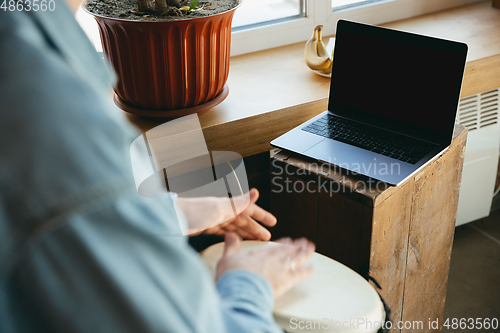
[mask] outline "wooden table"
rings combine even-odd
[[[228,98],[221,104],[200,116],[200,121],[210,150],[230,150],[238,152],[243,156],[250,156],[270,150],[269,142],[284,133],[327,109],[327,99],[329,91],[329,79],[318,76],[307,68],[303,60],[304,42],[231,58],[231,64],[228,85],[230,90]],[[413,18],[390,23],[383,26],[397,29],[461,41],[470,45],[462,92],[462,97],[500,87],[500,10],[491,7],[491,1],[486,1]],[[129,120],[143,131],[153,128],[160,123],[128,115]]]
[[[363,275],[375,278],[382,287],[381,294],[392,310],[392,320],[405,322],[422,321],[424,330],[395,329],[391,332],[428,332],[441,331],[449,267],[450,262],[467,130],[462,125],[456,125],[453,141],[448,150],[401,185],[394,187],[381,182],[372,182],[366,177],[346,175],[345,171],[340,171],[301,156],[281,152],[274,156],[271,162],[271,210],[280,222],[273,229],[273,238],[286,237],[307,237],[316,243],[318,252],[341,262]],[[431,321],[438,319],[440,324],[439,330],[429,329],[429,317]]]

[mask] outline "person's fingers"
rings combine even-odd
[[[259,196],[259,192],[254,188],[249,191],[250,192],[244,193],[234,197],[231,199],[236,209],[237,213],[241,214],[256,202]]]
[[[269,241],[271,238],[271,233],[266,229],[260,225],[256,222],[254,222],[259,228],[258,234],[258,238],[261,240],[265,241]]]
[[[248,211],[248,215],[255,219],[256,220],[268,226],[272,226],[276,225],[277,221],[276,217],[267,211],[255,204],[253,204],[249,206]]]
[[[312,246],[307,245],[307,246],[299,248],[294,257],[290,259],[294,261],[294,264],[296,268],[300,268],[306,264],[314,253],[315,248]]]
[[[286,237],[282,240],[283,239],[279,239],[277,242],[281,243],[285,245],[289,245],[289,247],[288,248],[294,251],[298,251],[302,248],[305,248],[310,243],[306,238],[302,238],[296,239],[294,240],[288,237]]]
[[[235,231],[237,228],[237,226],[233,224],[228,224],[228,225],[223,227],[222,229],[226,230],[227,231]]]
[[[245,239],[250,240],[260,240],[260,238],[259,238],[253,234],[248,232],[245,228],[237,227],[237,228],[235,231],[239,236]]]
[[[259,197],[259,193],[257,189],[256,188],[252,188],[249,192],[250,196],[250,204],[251,204],[255,203],[258,199]]]
[[[221,229],[222,229],[231,224],[230,220],[225,222],[221,223],[211,227],[204,230],[203,231],[204,234],[217,234],[217,232]]]
[[[231,232],[235,233],[240,237],[249,240],[260,240],[260,238],[259,238],[254,235],[250,233],[243,227],[239,227],[237,224],[233,223],[233,224],[228,225],[223,228],[221,228],[222,233],[225,234]]]
[[[276,243],[278,243],[286,245],[291,245],[292,241],[293,240],[289,237],[283,237],[285,238],[281,238],[277,240],[276,239]]]
[[[283,264],[287,263],[289,264],[291,259],[293,259],[297,256],[297,252],[300,251],[300,247],[293,246],[293,242],[291,239],[288,244],[286,239],[282,239],[284,240],[279,240],[280,245],[278,246],[270,247],[266,249],[262,249],[269,251],[269,254],[275,257],[279,262]]]
[[[236,254],[239,252],[240,246],[241,241],[237,234],[233,232],[229,232],[225,234],[225,244],[223,256],[228,256]]]
[[[307,266],[300,267],[302,268],[296,270],[292,273],[292,277],[294,284],[297,284],[302,281],[305,280],[311,276],[314,272],[314,266],[310,265],[307,265]]]
[[[237,227],[244,230],[248,233],[252,234],[256,239],[263,240],[269,240],[271,237],[271,233],[265,228],[252,218],[249,216],[244,215],[240,215],[233,223]]]
[[[247,228],[248,223],[241,223],[242,227],[241,227],[236,224],[230,224],[218,229],[214,230],[207,230],[206,233],[218,235],[223,235],[229,232],[234,232],[243,238],[250,240],[270,240],[270,233],[264,228],[254,221],[249,223],[257,224],[258,227],[263,229],[265,231],[258,230],[259,232]]]
[[[278,240],[283,246],[278,246],[271,249],[279,259],[278,259],[282,266],[283,265],[286,270],[290,270],[293,268],[294,271],[301,268],[305,264],[306,264],[315,251],[315,245],[311,242],[305,239],[292,240],[288,238]]]
[[[223,236],[225,235],[227,231],[223,229],[220,229],[218,230],[212,234],[219,236]]]
[[[301,238],[294,240],[292,245],[298,247],[302,247],[306,246],[309,242],[306,238]]]

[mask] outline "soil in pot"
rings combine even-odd
[[[138,0],[89,0],[86,7],[88,11],[97,15],[113,18],[138,21],[159,21],[178,20],[209,16],[227,11],[235,7],[239,4],[238,0],[219,0],[199,1],[194,10],[186,10],[185,7],[190,7],[193,0],[163,0],[164,6],[160,10],[153,0],[141,0],[141,10],[139,10]]]

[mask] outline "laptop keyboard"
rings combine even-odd
[[[366,150],[375,152],[408,163],[415,164],[423,157],[433,150],[436,146],[432,144],[380,129],[327,114],[326,115],[312,123],[301,129],[307,132],[349,144]]]

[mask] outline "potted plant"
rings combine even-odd
[[[228,90],[225,84],[228,79],[231,36],[231,24],[235,9],[240,5],[242,0],[209,0],[204,2],[195,0],[87,0],[82,7],[93,16],[98,24],[104,52],[118,75],[118,82],[115,88],[115,102],[124,110],[141,116],[156,117],[175,117],[205,110],[219,103],[227,96]]]

